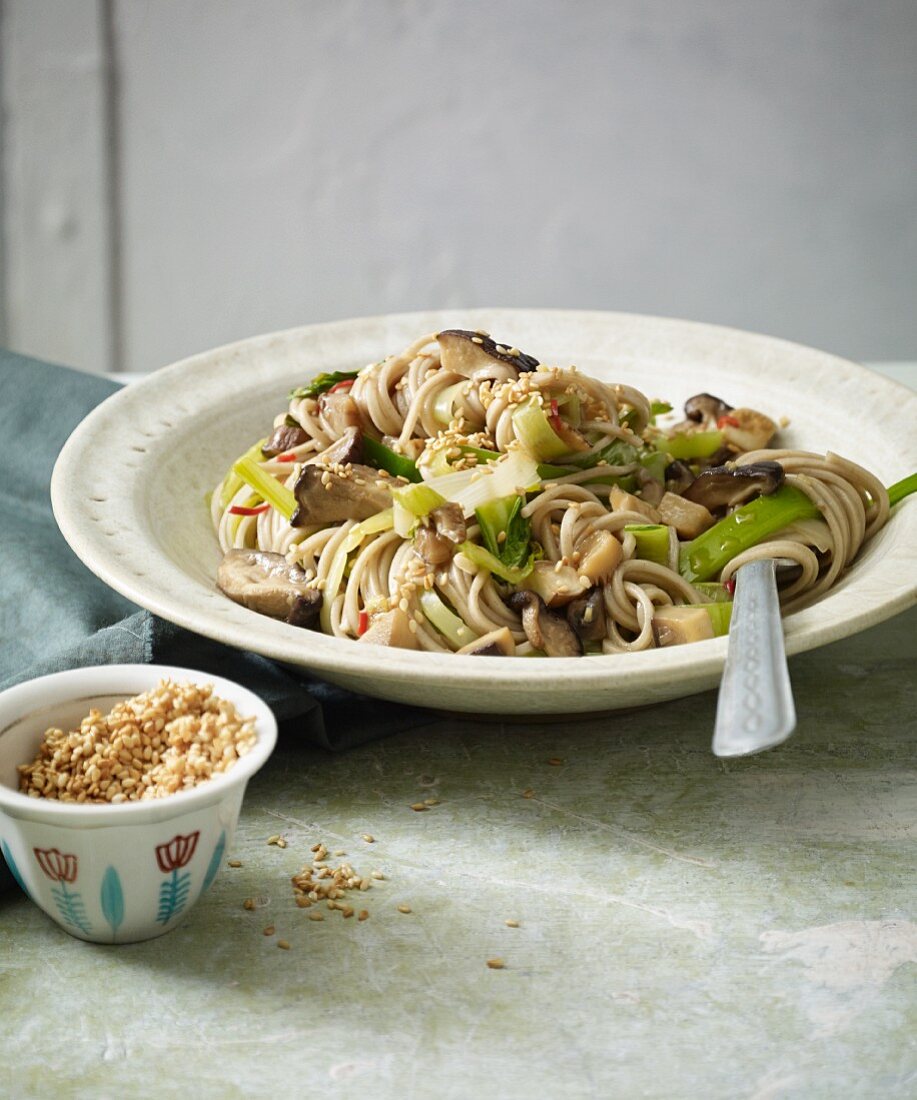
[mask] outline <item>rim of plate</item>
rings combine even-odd
[[[74,552],[105,583],[139,605],[180,626],[226,644],[321,673],[366,676],[368,664],[378,682],[429,680],[457,686],[543,690],[548,668],[571,690],[642,684],[665,685],[684,676],[713,683],[725,660],[726,637],[681,647],[585,658],[480,658],[362,646],[353,641],[300,630],[246,610],[186,574],[147,533],[143,520],[145,467],[130,411],[141,407],[149,414],[148,446],[203,415],[212,396],[226,392],[226,369],[246,369],[246,380],[269,386],[272,358],[309,345],[313,354],[329,354],[361,364],[395,347],[420,333],[455,326],[523,331],[533,327],[579,335],[572,357],[625,354],[639,357],[641,341],[675,353],[712,358],[719,366],[728,354],[751,357],[777,371],[784,382],[819,373],[829,373],[831,389],[860,388],[883,413],[883,425],[900,444],[901,478],[917,467],[917,445],[912,428],[917,419],[917,395],[904,386],[835,355],[777,338],[700,322],[627,313],[572,310],[479,308],[387,314],[309,325],[252,337],[203,352],[158,370],[109,396],[76,427],[57,458],[51,481],[52,508],[59,527]],[[882,553],[857,566],[826,597],[785,619],[786,650],[791,655],[843,638],[895,615],[917,601],[914,549],[917,544],[917,507],[912,502],[898,508],[879,538],[885,543]],[[102,458],[131,450],[136,453],[108,467]],[[117,528],[118,552],[111,543],[111,528]],[[154,575],[137,568],[137,562],[154,567]],[[851,412],[851,426],[865,406]]]

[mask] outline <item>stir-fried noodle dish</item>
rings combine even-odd
[[[735,571],[752,559],[774,559],[783,611],[789,612],[825,593],[889,516],[889,493],[874,475],[846,458],[772,446],[778,426],[762,411],[735,407],[705,392],[686,401],[683,421],[630,385],[605,383],[573,367],[549,366],[483,332],[448,330],[416,340],[403,351],[357,371],[325,373],[293,392],[267,435],[235,462],[211,497],[213,522],[223,553],[217,584],[228,597],[257,611],[297,626],[367,643],[458,654],[550,657],[619,653],[702,640],[728,632]]]

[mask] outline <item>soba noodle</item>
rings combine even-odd
[[[539,462],[536,481],[519,487],[518,529],[528,534],[526,563],[504,571],[482,565],[485,535],[479,513],[466,508],[464,539],[451,545],[447,560],[428,561],[419,550],[418,531],[433,531],[431,514],[414,516],[411,530],[385,520],[364,533],[359,517],[296,526],[249,481],[231,471],[212,495],[212,518],[222,551],[255,550],[281,555],[307,588],[322,594],[322,628],[336,636],[356,639],[369,632],[377,616],[402,614],[410,634],[406,644],[427,651],[451,652],[497,633],[502,651],[522,656],[558,652],[533,625],[516,593],[531,592],[530,577],[571,574],[579,583],[547,600],[541,581],[534,612],[572,631],[574,603],[582,614],[585,600],[604,620],[604,634],[580,630],[580,651],[616,654],[660,645],[659,619],[669,607],[712,606],[727,597],[735,571],[748,561],[769,557],[780,563],[782,607],[788,613],[825,594],[889,516],[888,492],[874,475],[843,457],[767,447],[744,448],[744,413],[753,425],[774,424],[753,410],[730,410],[718,419],[685,423],[667,431],[655,426],[655,406],[634,387],[604,383],[573,368],[546,367],[483,334],[448,333],[421,337],[402,351],[320,392],[296,391],[274,421],[275,433],[287,428],[292,445],[281,454],[254,454],[258,469],[293,494],[306,468],[322,465],[324,452],[356,428],[361,439],[381,444],[398,469],[415,467],[427,485],[466,469],[483,478],[515,455]],[[741,548],[702,582],[685,562],[695,540],[660,512],[662,495],[692,501],[684,480],[726,478],[777,463],[779,488],[802,492],[811,511]],[[603,575],[579,575],[585,549],[598,531],[614,539],[613,568]],[[522,431],[519,409],[533,408],[555,434],[548,459]],[[668,526],[672,530],[664,562],[641,550],[641,532]],[[702,524],[714,531],[724,517],[748,509],[748,493],[740,503],[708,508]],[[702,435],[709,454],[675,462],[673,439],[698,441]],[[354,477],[355,465],[327,465],[321,479]],[[385,469],[372,472],[381,486],[403,488],[409,484]],[[432,593],[458,631],[444,628],[424,593]],[[773,484],[757,500],[777,499]]]

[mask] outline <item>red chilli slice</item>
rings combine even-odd
[[[724,415],[719,418],[716,423],[718,429],[722,430],[725,426],[740,427],[740,421],[731,415]]]
[[[248,507],[236,505],[231,506],[228,510],[229,514],[243,516],[253,516],[262,514],[269,510],[271,505],[267,503],[257,507]]]
[[[275,461],[282,462],[288,463],[296,461],[298,457],[295,453],[289,452],[287,453],[276,456]]]
[[[366,633],[369,625],[369,613],[365,610],[361,610],[359,614],[358,629],[358,635],[361,636]]]
[[[346,379],[338,382],[329,388],[328,393],[333,393],[345,389],[349,389],[354,383],[356,379]]]

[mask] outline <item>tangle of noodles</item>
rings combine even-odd
[[[323,452],[354,427],[395,455],[417,462],[425,477],[439,457],[440,473],[472,468],[480,461],[469,448],[509,455],[524,448],[515,414],[523,403],[534,401],[559,434],[573,427],[575,464],[552,469],[522,500],[519,515],[529,526],[534,557],[562,569],[579,567],[582,547],[597,532],[607,532],[620,546],[613,571],[583,587],[600,593],[605,635],[586,644],[586,652],[622,653],[658,645],[654,622],[662,607],[711,603],[711,584],[701,587],[679,568],[679,551],[689,539],[672,537],[666,563],[641,557],[633,526],[657,522],[652,505],[671,484],[652,486],[643,457],[652,450],[664,456],[672,434],[655,427],[650,401],[633,387],[607,384],[571,368],[515,366],[516,349],[495,345],[499,354],[481,355],[473,369],[447,355],[435,335],[425,335],[398,354],[368,366],[329,393],[293,396],[273,425],[292,429],[294,443],[285,454],[257,458],[259,469],[292,492],[305,467],[320,463]],[[449,560],[433,565],[420,556],[411,531],[403,538],[390,525],[360,537],[356,519],[295,526],[246,482],[228,473],[212,496],[212,520],[222,551],[254,549],[276,553],[302,569],[308,585],[323,592],[323,627],[338,637],[358,638],[376,614],[398,610],[406,616],[414,647],[429,651],[454,652],[459,642],[506,630],[518,656],[541,653],[511,592],[526,589],[526,579],[510,584],[456,545]],[[787,613],[825,594],[888,517],[888,495],[876,476],[838,455],[759,447],[750,451],[727,440],[717,455],[693,461],[691,475],[728,461],[728,469],[778,462],[788,486],[805,494],[818,515],[790,523],[734,555],[709,580],[727,587],[737,569],[753,559],[775,558],[782,567],[781,603]],[[458,640],[425,613],[423,596],[430,591],[461,624]],[[466,539],[480,545],[482,532],[470,514]],[[333,592],[335,564],[346,551],[346,567]],[[715,426],[690,423],[677,428],[684,435]],[[720,423],[725,437],[736,418],[727,414]],[[619,495],[612,479],[622,480],[632,490]],[[480,347],[493,341],[464,334]],[[563,619],[566,607],[553,607],[552,615]],[[720,508],[711,523],[729,513]]]

